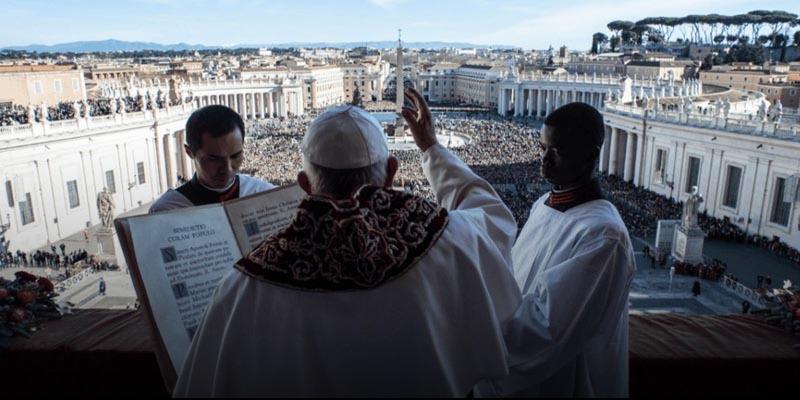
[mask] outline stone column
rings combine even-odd
[[[505,114],[504,111],[505,93],[505,89],[501,87],[498,94],[498,104],[497,111],[501,116]]]
[[[631,132],[627,132],[626,139],[625,166],[623,179],[626,181],[632,181],[634,172],[634,162],[636,157],[634,145],[635,135]]]
[[[250,104],[251,119],[256,120],[257,118],[256,111],[256,93],[252,92],[250,94],[251,101]]]
[[[163,193],[168,189],[164,183],[164,166],[165,164],[163,143],[160,136],[157,127],[154,131],[155,153],[155,157],[157,166],[158,182],[158,187],[159,193]],[[123,181],[122,181],[126,187],[128,183]]]
[[[610,139],[608,133],[604,127],[604,139],[603,144],[600,151],[599,158],[599,163],[598,170],[601,172],[607,172],[607,155],[609,148],[609,143]]]
[[[176,155],[178,148],[177,138],[175,133],[168,133],[167,138],[169,145],[169,167],[170,175],[168,175],[167,180],[168,186],[172,189],[176,188],[176,184],[178,172],[178,166],[177,162]]]
[[[529,117],[533,115],[533,101],[534,97],[533,94],[533,89],[529,89],[527,90],[528,94],[528,98],[526,102],[528,110],[527,112],[527,116]]]
[[[274,107],[273,92],[269,92],[267,93],[266,94],[267,98],[266,96],[267,102],[266,100],[268,118],[273,118],[274,114]]]
[[[643,168],[642,163],[644,156],[645,149],[644,142],[644,135],[641,133],[636,133],[636,148],[634,174],[634,184],[639,185],[641,184],[641,180],[642,168]]]
[[[286,97],[285,93],[281,92],[278,95],[278,108],[280,115],[280,116],[285,118],[287,116],[286,103]]]
[[[618,141],[618,130],[616,127],[612,127],[611,136],[611,142],[609,148],[609,167],[608,171],[609,175],[617,175],[617,155],[618,149],[617,145]]]
[[[522,90],[519,85],[518,85],[516,89],[515,88],[514,109],[514,116],[521,116],[523,111],[523,94]]]
[[[537,90],[537,104],[536,108],[537,118],[540,118],[543,106],[543,94],[541,88]]]

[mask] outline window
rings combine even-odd
[[[72,180],[67,182],[68,199],[69,203],[69,208],[72,209],[76,208],[80,205],[77,182],[76,180]]]
[[[142,162],[138,162],[137,164],[137,168],[138,184],[143,184],[146,182],[145,178],[145,174],[144,163]]]
[[[43,91],[41,81],[34,81],[34,93],[37,95],[41,95]]]
[[[656,175],[655,180],[656,183],[664,183],[665,177],[666,165],[667,151],[659,148],[656,155],[655,171]]]
[[[57,79],[55,80],[54,81],[54,89],[56,93],[61,93],[62,91],[62,85],[61,80]]]
[[[25,201],[20,201],[19,205],[21,220],[23,226],[35,222],[32,203],[31,195],[29,192],[25,194]]]
[[[791,202],[787,201],[786,190],[786,179],[782,177],[777,177],[775,183],[773,193],[772,210],[770,218],[770,222],[785,226],[788,226],[789,217]]]
[[[79,81],[77,78],[73,78],[72,81],[72,83],[73,91],[78,92],[80,91],[79,85]]]
[[[108,192],[113,194],[116,193],[116,187],[115,182],[114,171],[113,170],[109,170],[105,172],[105,181],[106,187],[108,190]]]
[[[727,171],[727,180],[725,184],[725,189],[723,201],[723,205],[735,209],[738,205],[738,199],[742,173],[742,169],[734,166],[728,166]]]
[[[686,181],[685,190],[686,193],[692,193],[692,187],[698,185],[699,177],[700,163],[700,159],[695,157],[689,157],[689,162]]]
[[[5,184],[6,191],[8,204],[9,207],[14,207],[14,200],[12,180],[7,180]]]

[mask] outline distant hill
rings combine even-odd
[[[162,44],[150,42],[131,42],[112,39],[97,41],[87,41],[73,42],[51,45],[34,44],[22,46],[8,46],[1,49],[57,53],[73,52],[78,53],[154,50],[166,51],[171,50],[181,51],[186,50],[221,49],[250,48],[338,48],[351,49],[357,47],[384,48],[392,48],[397,46],[397,41],[349,42],[340,43],[330,42],[296,42],[273,44],[242,44],[230,46],[210,46],[199,44],[178,43],[174,44]],[[509,49],[513,46],[501,45],[481,45],[459,42],[453,42],[432,41],[430,42],[403,42],[404,47],[411,48],[442,48],[446,47],[459,48],[484,48]]]
[[[181,43],[165,45],[151,42],[130,42],[111,39],[97,41],[88,41],[72,42],[53,45],[43,45],[35,44],[23,46],[11,46],[5,47],[2,49],[58,53],[68,52],[84,53],[99,52],[133,51],[144,50],[191,50],[212,48],[201,45]]]

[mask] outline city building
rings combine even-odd
[[[296,68],[292,68],[292,72],[303,84],[303,90],[305,94],[305,106],[311,109],[320,109],[344,103],[344,74],[341,68],[336,65],[324,65]]]
[[[85,100],[87,96],[83,69],[79,66],[73,65],[11,65],[9,66],[0,66],[0,105],[18,105],[27,106],[31,104],[44,104],[54,105],[60,102],[72,102]]]
[[[793,82],[789,79],[791,72],[788,64],[766,68],[749,64],[735,64],[731,66],[716,66],[708,71],[700,71],[700,80],[705,83],[729,88],[756,91],[764,94],[770,103],[775,104],[779,99],[784,109],[797,110],[800,106],[800,82]]]
[[[676,80],[682,80],[687,69],[692,67],[696,64],[692,61],[631,61],[626,64],[626,74],[631,77],[662,79],[670,79],[671,76]]]
[[[692,186],[697,186],[705,199],[701,211],[721,219],[727,219],[741,228],[749,235],[757,234],[771,238],[775,237],[795,248],[800,248],[800,201],[797,190],[800,177],[798,125],[790,122],[761,121],[753,116],[754,105],[763,99],[762,93],[735,90],[716,94],[710,99],[705,96],[695,96],[692,111],[668,110],[660,106],[653,106],[646,111],[632,104],[618,104],[608,103],[602,111],[607,127],[606,139],[600,157],[599,170],[618,176],[639,186],[678,201],[685,201],[692,191]],[[727,98],[736,99],[735,112],[723,112],[713,99]]]
[[[362,101],[383,101],[383,96],[384,84],[388,78],[391,71],[388,61],[383,60],[375,63],[340,64],[339,66],[343,73],[344,102],[352,102],[355,91],[359,91]]]

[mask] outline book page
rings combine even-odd
[[[295,184],[233,200],[225,203],[225,207],[230,223],[231,228],[238,241],[241,253],[245,255],[262,241],[278,231],[286,227],[290,222],[298,206],[306,194],[299,186]]]
[[[149,306],[176,373],[179,374],[192,337],[200,322],[218,284],[241,256],[222,205],[209,205],[128,218],[130,234],[141,280],[147,293]]]

